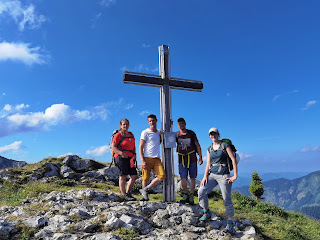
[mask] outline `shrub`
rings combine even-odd
[[[273,215],[281,217],[287,217],[287,213],[280,207],[267,203],[257,203],[255,207],[253,208],[255,209],[262,213],[266,213],[270,215]]]

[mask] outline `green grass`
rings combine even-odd
[[[258,233],[258,239],[267,239],[300,240],[311,240],[320,239],[320,222],[309,218],[302,214],[283,210],[283,209],[272,204],[257,201],[247,196],[242,195],[239,193],[233,193],[232,198],[235,210],[235,217],[239,219],[248,219],[252,222]],[[210,209],[222,215],[226,214],[222,199],[209,200]]]

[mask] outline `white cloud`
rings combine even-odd
[[[59,156],[57,157],[59,158],[64,158],[71,155],[75,155],[70,152]]]
[[[148,44],[143,43],[142,46],[144,48],[149,48],[152,47]]]
[[[46,109],[44,113],[40,112],[25,114],[16,114],[8,116],[8,120],[13,123],[17,126],[34,127],[39,127],[44,128],[62,123],[69,123],[74,121],[83,120],[90,120],[91,117],[89,112],[87,111],[72,110],[69,106],[62,103],[63,104],[54,104],[50,107]]]
[[[301,150],[300,148],[300,152],[304,152],[302,153],[308,152],[312,152],[319,151],[320,150],[320,146],[316,146],[312,147],[308,146],[304,146]]]
[[[7,95],[5,94],[7,93],[2,93],[3,96]]]
[[[239,154],[240,158],[240,160],[245,160],[246,159],[254,157],[253,156],[253,154],[249,154],[240,152],[236,152]]]
[[[53,126],[61,124],[70,124],[76,121],[93,120],[99,119],[106,120],[111,114],[111,113],[123,108],[118,107],[123,105],[123,99],[118,99],[120,100],[102,104],[91,108],[87,110],[74,110],[69,106],[63,103],[58,104],[54,104],[49,107],[43,112],[23,112],[26,108],[30,107],[29,105],[19,104],[14,107],[9,104],[5,105],[4,109],[0,110],[0,137],[12,134],[17,132],[38,131],[49,130]]]
[[[143,111],[142,111],[138,114],[142,116],[149,115],[151,112],[149,110],[145,110]]]
[[[287,92],[280,94],[276,95],[273,97],[273,101],[275,101],[279,98],[284,96],[292,94],[297,93],[300,91],[298,90],[292,90],[294,91]]]
[[[317,101],[315,100],[311,100],[313,101],[308,101],[305,105],[301,110],[305,111],[306,110],[307,110],[313,105],[317,103]]]
[[[124,66],[119,69],[123,72],[126,71],[128,71],[128,67]]]
[[[3,109],[3,110],[8,112],[12,110],[16,110],[18,111],[22,109],[30,107],[27,103],[27,105],[23,104],[18,104],[14,107],[9,104],[6,104]]]
[[[126,104],[128,105],[124,108],[127,110],[131,109],[131,107],[132,109],[134,105],[132,104]]]
[[[96,24],[101,17],[102,15],[101,11],[100,13],[96,14],[91,20],[91,28],[94,29],[96,25]]]
[[[205,163],[207,160],[207,156],[203,156],[202,158]]]
[[[0,43],[0,61],[5,61],[9,60],[14,61],[18,61],[22,62],[27,65],[38,64],[43,64],[48,62],[49,56],[45,55],[44,56],[41,52],[40,47],[36,47],[32,48],[28,46],[31,44],[25,43],[11,43],[4,42]]]
[[[6,152],[10,150],[19,150],[21,146],[22,142],[23,141],[15,141],[15,142],[9,145],[8,145],[1,147],[0,148],[0,153],[2,153]]]
[[[13,108],[12,107],[10,104],[6,104],[3,109],[3,110],[8,111],[9,111]]]
[[[45,16],[37,14],[35,11],[35,7],[32,4],[28,6],[22,6],[21,2],[18,0],[4,0],[0,1],[0,16],[3,15],[5,16],[8,15],[18,24],[20,32],[21,31],[23,31],[27,25],[30,29],[35,29],[40,27],[42,23],[46,21],[46,20]]]
[[[120,70],[123,71],[129,71],[129,70],[133,72],[137,72],[150,73],[154,73],[159,71],[159,68],[158,67],[150,68],[147,66],[143,64],[139,64],[135,66],[131,69],[130,69],[126,66],[121,67]]]
[[[106,153],[110,152],[110,149],[108,145],[103,145],[105,146],[102,146],[89,150],[86,151],[86,154],[92,156],[100,156]]]
[[[16,110],[20,110],[21,109],[31,107],[27,104],[28,105],[22,104],[18,104],[20,105],[16,105],[15,109],[16,107]]]
[[[101,6],[106,7],[111,7],[109,6],[115,5],[117,0],[100,0],[99,2]]]
[[[38,131],[48,130],[51,126],[55,126],[59,124],[69,124],[76,121],[89,120],[93,118],[94,114],[87,110],[79,111],[81,110],[73,110],[70,106],[63,104],[54,104],[48,108],[43,112],[34,112],[24,113],[18,112],[30,105],[18,104],[14,110],[11,106],[12,111],[7,112],[1,111],[0,114],[0,137],[12,134],[17,132]]]

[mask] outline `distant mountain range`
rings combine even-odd
[[[284,178],[280,178],[268,181],[263,181],[263,186],[265,190],[263,197],[265,202],[270,202],[287,210],[298,211],[309,215],[315,218],[320,219],[320,170],[308,174],[305,176],[301,177],[291,180]],[[234,191],[238,191],[242,193],[247,195],[251,195],[249,192],[249,184],[248,186],[236,187],[233,188]]]
[[[18,167],[22,167],[26,165],[27,163],[24,161],[18,161],[10,159],[8,159],[4,157],[0,156],[0,169],[7,168]]]
[[[258,175],[263,179],[264,183],[266,181],[283,178],[291,180],[307,175],[310,172],[279,172],[275,173],[263,173]],[[251,173],[240,173],[237,180],[234,183],[232,188],[244,186],[249,186],[252,180],[251,177]]]

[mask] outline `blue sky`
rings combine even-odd
[[[37,162],[48,156],[58,156],[69,153],[105,162],[111,159],[108,147],[111,132],[119,126],[120,118],[130,119],[130,129],[138,140],[142,130],[148,127],[146,116],[153,113],[160,117],[160,101],[159,88],[125,85],[122,80],[124,71],[158,74],[158,46],[165,44],[170,47],[171,65],[171,76],[202,81],[204,86],[202,93],[172,90],[173,131],[179,130],[175,121],[180,117],[185,117],[188,127],[196,132],[205,155],[206,149],[210,144],[208,129],[213,126],[219,128],[221,136],[232,139],[241,156],[239,168],[240,173],[259,172],[308,172],[319,170],[320,136],[319,122],[320,34],[320,2],[315,0],[305,1],[286,0],[280,1],[216,1],[203,0],[199,1],[183,0],[174,1],[130,0],[26,0],[0,0],[0,155],[11,159]]]

